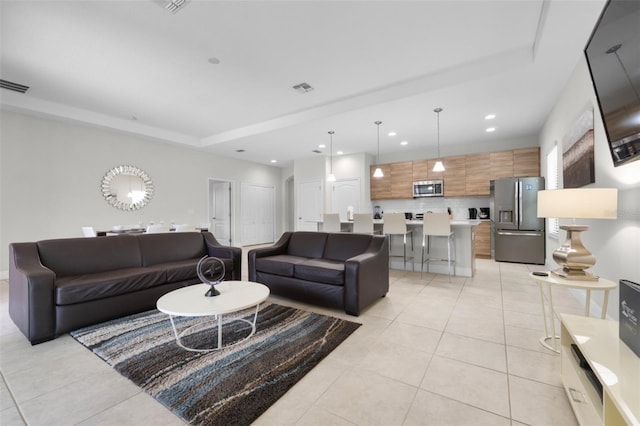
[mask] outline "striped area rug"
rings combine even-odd
[[[265,302],[258,313],[256,333],[247,340],[240,341],[250,333],[250,325],[230,317],[225,319],[223,330],[224,344],[240,342],[222,350],[204,353],[186,351],[177,345],[168,316],[155,310],[142,313],[77,330],[71,333],[74,338],[187,422],[194,425],[249,425],[319,362],[360,326],[360,324]],[[183,341],[187,346],[199,348],[211,347],[217,340],[217,327],[213,318],[177,318],[176,325],[179,331],[195,325],[192,333],[184,337]],[[251,321],[255,312],[254,308],[237,314],[236,318],[241,317]]]

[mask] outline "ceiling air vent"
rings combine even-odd
[[[313,153],[317,154],[321,154],[322,152],[318,150],[312,150]]]
[[[0,86],[1,88],[13,91],[20,93],[25,93],[29,90],[29,86],[27,86],[2,79],[0,79]]]
[[[157,4],[161,6],[169,12],[173,14],[177,13],[179,10],[183,9],[185,5],[191,1],[189,0],[152,0]]]
[[[300,93],[306,93],[311,91],[315,89],[312,86],[305,82],[304,82],[291,87],[295,90]]]

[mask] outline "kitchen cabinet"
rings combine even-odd
[[[466,183],[465,196],[488,196],[490,193],[489,183],[490,167],[490,154],[488,153],[481,154],[465,155],[466,179]]]
[[[516,177],[540,176],[540,152],[539,148],[528,148],[524,149],[513,150],[513,176]]]
[[[444,180],[444,197],[451,197],[490,196],[489,186],[490,180],[511,177],[540,176],[540,152],[539,147],[514,150],[446,157],[442,158],[445,168],[445,172],[432,172],[437,159],[427,159],[376,165],[372,165],[370,171],[371,175],[371,200],[394,199],[413,199],[413,181],[436,180]],[[385,176],[382,178],[372,178],[373,173],[376,167],[381,167]]]
[[[443,159],[445,170],[443,173],[444,185],[444,197],[462,197],[466,196],[466,163],[465,156],[456,156],[454,157],[447,157]]]
[[[490,245],[491,240],[490,229],[490,221],[486,220],[481,222],[475,229],[475,253],[477,257],[486,258],[491,258]]]
[[[396,199],[409,199],[413,197],[413,161],[408,161],[406,162],[393,163],[390,165],[391,185],[391,198]]]
[[[379,165],[374,165],[370,166],[370,196],[371,200],[390,199],[392,194],[391,191],[391,164],[381,164]],[[384,177],[378,178],[373,177],[373,173],[377,167],[380,167],[384,173]]]
[[[494,152],[490,153],[490,176],[489,180],[492,180],[509,177],[513,177],[513,151],[509,150],[510,151],[506,151]]]

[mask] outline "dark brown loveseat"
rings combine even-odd
[[[210,232],[170,233],[88,238],[57,239],[32,242],[10,244],[9,295],[9,314],[14,322],[32,344],[50,340],[63,333],[89,325],[154,308],[158,298],[171,290],[201,281],[197,278],[196,267],[198,260],[206,255],[218,257],[224,261],[226,269],[226,279],[240,280],[241,268],[241,248],[221,246]]]
[[[363,234],[311,232],[286,232],[273,246],[251,250],[248,254],[249,280],[265,284],[270,288],[271,293],[308,303],[343,309],[349,314],[357,316],[365,308],[380,298],[385,296],[389,288],[389,276],[388,237]]]

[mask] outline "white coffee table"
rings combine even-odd
[[[196,352],[207,352],[223,348],[222,339],[222,316],[255,306],[254,322],[241,318],[236,319],[245,322],[252,326],[251,333],[236,344],[246,340],[255,333],[257,316],[259,306],[269,295],[269,289],[265,285],[247,281],[226,281],[214,286],[221,294],[213,297],[204,297],[210,286],[206,284],[197,284],[175,290],[163,295],[157,302],[157,309],[162,312],[168,314],[170,319],[177,343],[183,349]],[[211,316],[217,319],[218,331],[218,338],[217,347],[213,348],[199,349],[188,347],[182,343],[181,338],[195,326],[189,327],[179,333],[176,328],[174,320],[176,316],[192,317]]]

